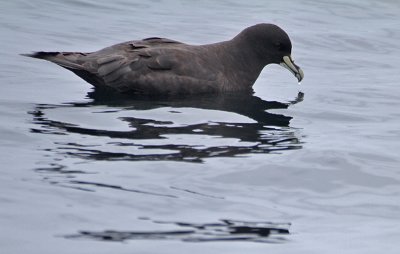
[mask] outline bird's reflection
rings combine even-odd
[[[284,109],[303,100],[303,96],[301,92],[292,102],[284,103],[273,101],[266,101],[256,96],[249,94],[232,93],[221,95],[213,95],[190,97],[168,98],[155,98],[127,97],[115,96],[105,93],[94,92],[87,94],[91,101],[83,103],[68,103],[60,105],[37,104],[34,110],[30,112],[33,116],[35,127],[30,131],[45,134],[73,134],[111,138],[118,141],[107,143],[111,146],[124,147],[134,147],[140,150],[140,153],[118,149],[101,149],[85,144],[85,139],[81,139],[77,142],[66,141],[59,146],[54,148],[56,152],[89,160],[125,160],[129,161],[152,160],[164,160],[201,162],[207,158],[223,156],[228,157],[256,153],[269,153],[273,151],[296,149],[301,148],[301,144],[293,129],[288,126],[292,117],[268,112],[272,109]],[[75,122],[53,120],[47,111],[57,108],[64,108],[67,112],[69,108],[78,108],[97,107],[100,106],[111,109],[108,113],[124,111],[147,110],[166,107],[178,110],[182,108],[193,108],[206,110],[215,110],[235,113],[254,120],[250,123],[207,121],[184,125],[174,125],[174,118],[169,121],[161,121],[153,119],[151,113],[145,118],[114,116],[116,118],[129,124],[130,130],[101,129],[87,128]],[[165,142],[157,142],[157,140],[165,140],[166,136],[177,134],[198,134],[222,138],[235,139],[239,141],[221,145],[209,144],[200,147],[192,144]],[[152,140],[151,144],[142,140]]]

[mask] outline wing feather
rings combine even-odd
[[[39,52],[28,56],[49,60],[70,70],[97,88],[106,87],[122,92],[130,91],[149,94],[154,93],[185,93],[193,91],[208,91],[215,90],[217,86],[217,73],[210,71],[216,66],[210,66],[207,62],[207,56],[203,56],[198,53],[193,53],[194,47],[179,42],[163,38],[152,37],[139,41],[131,41],[114,45],[92,53],[66,52]]]

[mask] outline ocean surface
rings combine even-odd
[[[0,6],[0,249],[3,254],[136,253],[206,253],[210,254],[275,253],[382,253],[391,254],[400,253],[400,57],[400,1],[328,1],[312,0],[290,1],[243,1],[235,0],[213,1],[129,1],[69,0],[3,1]],[[266,66],[254,87],[254,95],[233,94],[198,96],[171,99],[121,98],[94,93],[90,85],[73,74],[49,62],[23,57],[18,54],[36,51],[94,51],[119,42],[155,36],[164,37],[193,44],[206,44],[230,39],[246,27],[260,22],[277,24],[290,35],[293,45],[292,56],[306,75],[300,86],[292,74],[278,65]]]

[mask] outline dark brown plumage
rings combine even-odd
[[[174,94],[214,93],[228,91],[251,91],[254,83],[265,66],[272,63],[281,64],[292,72],[300,81],[304,75],[300,68],[294,64],[290,56],[292,46],[288,35],[278,26],[271,24],[259,24],[245,29],[231,40],[212,44],[194,46],[168,39],[155,37],[134,41],[130,41],[114,45],[92,53],[68,52],[37,52],[26,56],[48,60],[69,70],[99,89],[109,89],[121,92],[128,92],[142,94],[159,94],[163,95]]]

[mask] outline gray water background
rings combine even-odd
[[[0,253],[399,253],[400,227],[400,89],[398,84],[400,57],[400,2],[396,1],[182,1],[106,1],[84,0],[56,1],[0,1],[0,124]],[[276,23],[287,31],[293,42],[293,58],[305,71],[305,78],[300,87],[289,72],[279,66],[267,66],[254,86],[255,96],[246,98],[212,97],[174,101],[108,101],[87,97],[92,87],[73,74],[47,62],[22,57],[17,54],[40,50],[93,51],[118,42],[154,36],[160,36],[195,44],[211,43],[231,38],[244,28],[260,22]],[[204,224],[220,222],[221,218],[249,222],[291,223],[289,235],[276,236],[271,244],[263,236],[245,240],[194,242],[173,236],[130,238],[124,241],[106,241],[100,239],[80,237],[80,231],[99,232],[110,230],[117,232],[165,232],[182,229],[176,222]]]

